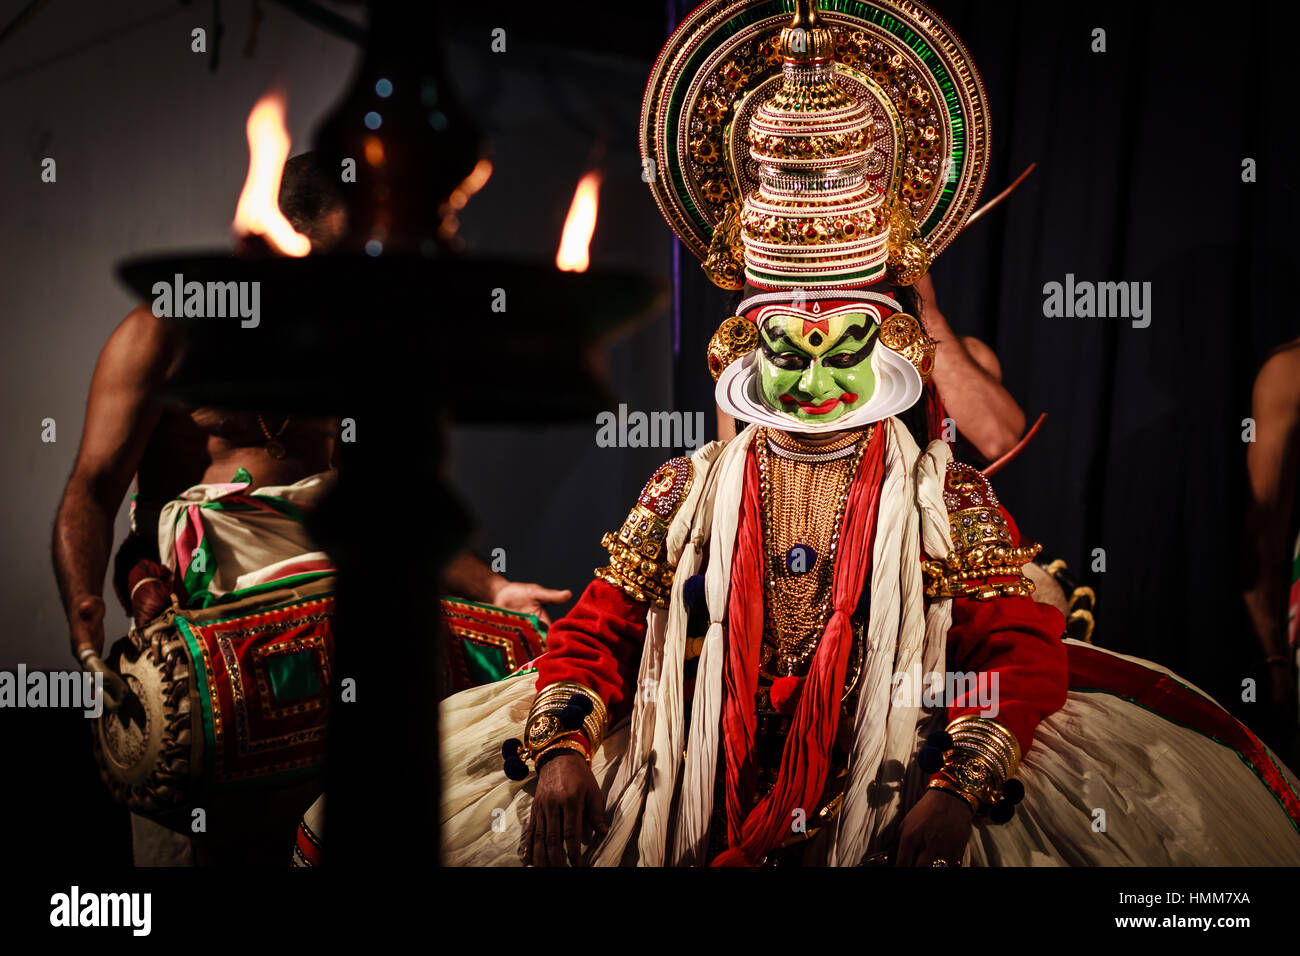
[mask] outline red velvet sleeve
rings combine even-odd
[[[1067,653],[1059,635],[1064,631],[1064,619],[1058,609],[1022,596],[1002,596],[983,601],[970,597],[953,598],[952,623],[947,636],[948,670],[955,672],[976,672],[975,694],[963,694],[948,708],[949,721],[968,714],[977,714],[997,720],[1014,734],[1023,753],[1027,753],[1039,721],[1064,706],[1067,690]],[[982,692],[987,706],[979,700]]]
[[[932,562],[927,573],[939,575],[933,587],[937,595],[952,594],[952,618],[947,637],[947,666],[956,696],[948,708],[948,721],[973,714],[998,721],[1015,735],[1023,756],[1028,751],[1039,721],[1064,706],[1068,683],[1067,653],[1061,639],[1065,619],[1056,607],[1033,601],[1019,565],[1031,560],[1040,550],[1037,545],[1022,545],[1019,530],[982,473],[967,464],[951,462],[944,480],[944,501],[948,510],[954,553]],[[975,674],[975,681],[954,679],[958,674]]]
[[[633,600],[618,588],[598,579],[590,583],[571,611],[549,629],[546,639],[548,650],[537,662],[539,690],[559,681],[577,682],[597,692],[607,708],[611,725],[630,711],[646,628],[647,604]]]
[[[974,713],[998,720],[1015,735],[1023,754],[1028,752],[1038,722],[1065,705],[1068,681],[1067,652],[1060,636],[1064,633],[1064,616],[1052,605],[1038,603],[1025,596],[1002,596],[983,601],[970,597],[953,598],[952,621],[946,641],[949,671],[978,673],[984,684],[985,700],[994,702],[987,707],[976,700],[959,699],[949,707],[948,720]],[[1014,547],[1022,544],[1018,528],[1008,511],[999,505]]]

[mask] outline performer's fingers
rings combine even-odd
[[[597,837],[602,837],[609,831],[609,826],[605,818],[603,803],[599,789],[591,786],[586,793],[586,808],[585,819],[587,823],[588,830],[592,832],[593,836],[590,842],[594,843]]]
[[[565,866],[564,844],[564,812],[562,806],[555,800],[547,807],[545,844],[549,866],[561,867]]]
[[[558,590],[543,588],[538,586],[535,596],[541,603],[548,604],[562,603],[571,599],[572,595],[572,590]]]
[[[546,818],[544,810],[534,804],[533,817],[533,834],[530,843],[530,865],[537,867],[544,867],[548,865],[548,855],[545,841],[546,837]]]
[[[531,865],[533,841],[535,829],[536,814],[535,808],[530,811],[528,824],[525,833],[522,845],[523,854],[522,854],[524,865],[527,866]]]
[[[564,835],[570,866],[577,867],[582,865],[581,850],[581,838],[583,834],[583,801],[579,799],[566,806],[565,812]]]

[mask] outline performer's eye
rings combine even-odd
[[[831,356],[824,360],[823,364],[829,367],[842,369],[851,367],[857,364],[862,358],[862,350],[857,351],[841,353]]]
[[[764,336],[760,341],[762,351],[768,361],[778,368],[789,370],[793,370],[806,368],[808,363],[807,357],[801,353],[794,351],[777,351],[777,347]]]
[[[805,356],[795,352],[783,352],[781,353],[774,353],[769,356],[770,361],[779,368],[791,370],[805,368],[807,365],[807,360]]]

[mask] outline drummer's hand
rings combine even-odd
[[[569,590],[553,590],[534,583],[513,582],[506,580],[495,591],[491,603],[506,609],[528,614],[534,614],[548,627],[553,623],[542,605],[561,603],[571,599],[573,593]]]
[[[102,596],[86,595],[73,600],[68,620],[72,653],[78,659],[85,648],[92,647],[96,654],[102,656],[104,641],[104,629],[103,625],[106,607]]]
[[[544,759],[538,773],[538,782],[525,844],[525,865],[564,867],[567,852],[568,862],[574,866],[582,865],[580,844],[591,845],[609,829],[605,822],[599,785],[583,757],[576,753],[560,751]]]
[[[928,867],[937,859],[945,860],[949,866],[959,865],[971,833],[973,816],[970,805],[963,800],[936,790],[928,790],[904,818],[896,862],[897,866]]]

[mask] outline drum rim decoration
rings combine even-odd
[[[235,773],[221,774],[223,734],[214,730],[213,707],[233,724],[226,733],[244,734],[240,712],[217,703],[211,660],[198,631],[226,624],[267,619],[278,612],[316,610],[332,618],[337,578],[331,573],[290,586],[249,588],[226,601],[203,608],[184,609],[175,604],[150,622],[135,628],[114,644],[108,659],[113,664],[129,652],[134,660],[149,658],[142,666],[166,670],[185,693],[169,704],[163,701],[159,714],[166,726],[154,758],[124,765],[112,757],[104,722],[118,718],[106,710],[95,723],[94,746],[101,776],[115,800],[170,827],[179,818],[175,815],[199,800],[210,802],[230,790],[248,787],[278,787],[320,775],[323,765],[320,755],[298,756]],[[314,746],[323,738],[327,724],[332,681],[329,662],[331,641],[328,630],[302,639],[280,640],[289,650],[271,644],[253,653],[307,650],[323,660],[324,675],[319,697],[300,704],[276,706],[270,716],[281,720],[299,713],[315,713],[319,729],[297,732],[302,744]],[[268,700],[266,687],[260,687],[259,700]],[[253,742],[262,747],[268,740],[261,737]],[[146,704],[147,717],[155,716]]]

